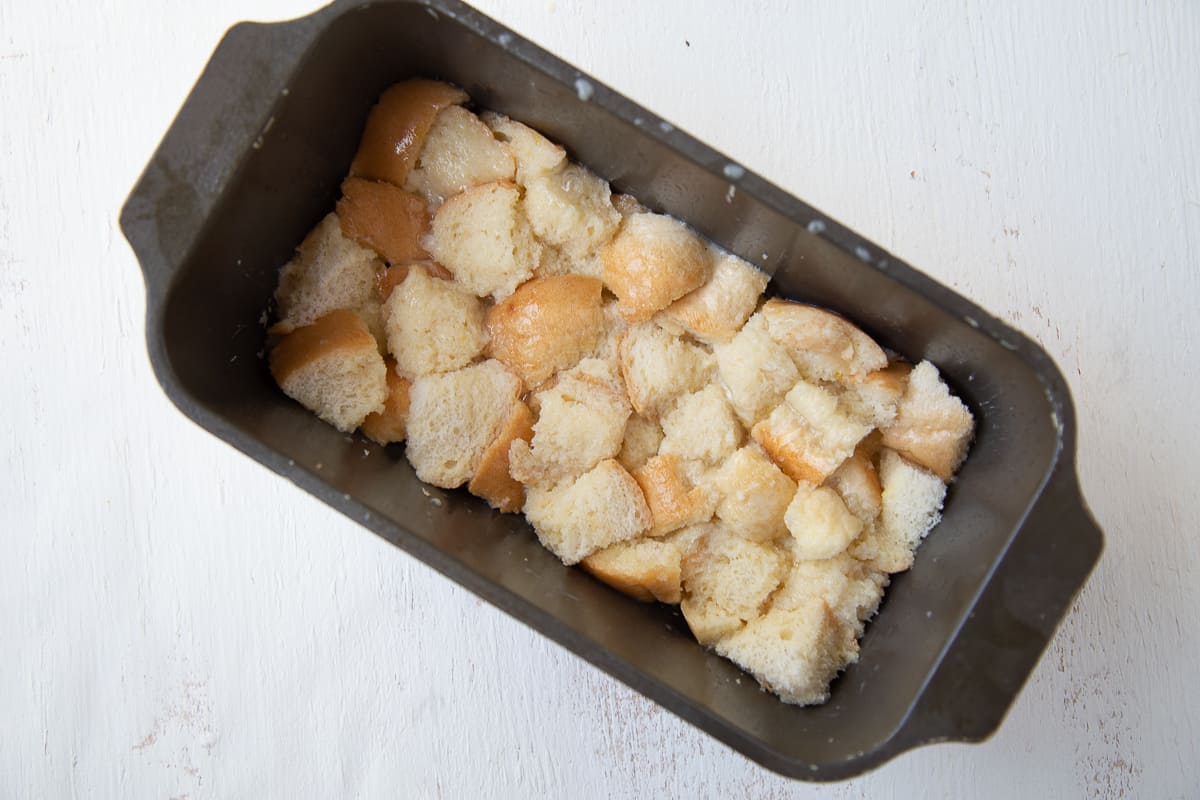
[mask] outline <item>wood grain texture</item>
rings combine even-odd
[[[824,787],[793,783],[761,769],[526,629],[185,421],[158,389],[144,352],[143,289],[136,262],[115,226],[120,204],[225,28],[241,19],[284,19],[312,10],[304,0],[218,0],[204,3],[0,3],[0,368],[0,448],[7,474],[0,486],[0,710],[0,784],[6,797],[400,796],[405,797],[1195,797],[1198,790],[1200,507],[1188,467],[1200,441],[1190,403],[1200,388],[1191,325],[1200,283],[1200,5],[1099,2],[1072,14],[1053,4],[802,3],[564,2],[478,1],[481,9],[1009,320],[1044,345],[1065,371],[1077,402],[1082,488],[1108,537],[1105,557],[999,732],[986,744],[925,747],[855,781]]]

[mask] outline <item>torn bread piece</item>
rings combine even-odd
[[[428,374],[415,379],[411,387],[408,425],[407,456],[421,481],[443,488],[456,488],[469,480],[477,471],[487,448],[497,437],[522,389],[520,381],[498,361],[489,360],[452,372]]]
[[[362,433],[370,439],[380,444],[402,442],[406,437],[406,428],[410,399],[411,382],[398,373],[394,359],[388,358],[387,363],[387,372],[386,377],[387,395],[383,409],[369,414],[361,424]]]
[[[771,600],[771,608],[794,609],[802,606],[809,597],[817,597],[827,604],[840,624],[850,634],[847,638],[851,640],[862,635],[867,621],[876,613],[889,580],[888,575],[843,553],[830,559],[818,560],[796,560],[782,586]],[[847,660],[853,660],[858,648],[848,646],[844,654]]]
[[[635,414],[628,418],[618,459],[627,470],[634,472],[656,454],[663,439],[663,431],[658,422]]]
[[[391,292],[384,306],[384,317],[389,351],[397,361],[397,370],[406,377],[413,378],[431,373],[456,370],[470,363],[482,352],[485,340],[483,307],[477,298],[454,283],[432,277],[423,267],[411,266],[403,282]]]
[[[678,604],[681,598],[681,569],[682,551],[678,543],[652,538],[644,538],[611,545],[582,559],[581,566],[595,577],[622,592],[640,601]]]
[[[491,296],[498,301],[508,296],[522,283],[532,276],[538,257],[538,245],[518,205],[521,191],[512,182],[495,182],[473,187],[451,198],[440,207],[433,219],[430,252],[464,287],[479,297]]]
[[[350,176],[385,181],[399,187],[404,186],[439,112],[444,108],[466,102],[466,92],[445,83],[422,79],[414,79],[397,84],[385,91],[370,112],[360,144],[350,168]]]
[[[851,555],[879,570],[891,573],[904,571],[912,567],[915,552],[921,541],[938,522],[947,487],[939,477],[909,462],[891,449],[883,449],[880,458],[879,476],[882,486],[882,510],[877,524],[865,532],[850,548]]]
[[[528,386],[537,386],[558,371],[572,367],[583,357],[594,350],[605,328],[606,322],[601,300],[602,284],[599,280],[578,275],[532,278],[519,286],[514,293],[488,310],[486,317],[488,340],[486,353],[508,365]]]
[[[610,201],[611,192],[608,183],[580,165],[568,164],[555,171],[542,174],[527,180],[523,208],[533,230],[542,242],[552,245],[569,263],[569,272],[595,274],[594,262],[600,249],[613,238],[622,219]]]
[[[802,374],[809,380],[840,381],[884,368],[887,364],[886,354],[872,338],[836,313],[813,306],[775,298],[765,302],[761,312],[766,321],[771,336],[786,348]]]
[[[838,493],[831,488],[823,486],[817,487],[801,482],[796,494],[785,513],[784,521],[791,535],[790,549],[796,560],[817,560],[828,559],[844,552],[863,530],[863,522],[850,511]]]
[[[664,326],[674,325],[701,341],[709,343],[728,342],[734,337],[754,311],[769,280],[767,275],[744,260],[710,245],[710,250],[714,265],[712,275],[705,284],[680,298],[660,312],[657,319]]]
[[[845,665],[846,633],[826,604],[818,598],[812,596],[794,609],[773,608],[716,643],[715,650],[754,676],[764,688],[775,693],[786,703],[801,705],[819,704],[828,699],[830,682]]]
[[[471,187],[498,181],[512,181],[515,176],[516,163],[513,154],[507,145],[497,140],[490,129],[471,112],[459,106],[449,106],[439,112],[405,184],[405,188],[420,195],[434,208],[449,198]]]
[[[789,477],[819,485],[852,454],[856,446],[871,430],[870,424],[857,420],[840,407],[838,397],[823,387],[800,380],[785,396],[784,400],[762,421],[752,428],[752,436]]]
[[[673,455],[656,455],[647,460],[642,466],[632,473],[643,493],[652,517],[651,527],[647,535],[651,537],[660,537],[684,527],[707,521],[712,517],[715,503],[713,498],[702,488],[692,484],[683,469],[680,459]]]
[[[710,383],[701,389],[679,398],[675,405],[662,419],[664,435],[660,449],[662,453],[676,455],[684,459],[704,462],[708,465],[717,465],[730,456],[742,443],[743,433],[721,386],[716,383]]]
[[[786,536],[788,532],[784,519],[786,511],[797,491],[797,484],[777,467],[756,444],[752,443],[735,452],[720,468],[714,480],[719,498],[715,514],[730,530],[747,539],[763,542]]]
[[[525,402],[517,401],[510,408],[509,416],[501,426],[497,435],[484,451],[479,464],[467,488],[471,493],[485,500],[493,507],[504,513],[517,513],[523,508],[525,497],[524,486],[511,477],[509,457],[510,447],[513,441],[518,439],[528,441],[533,435],[534,416]]]
[[[403,190],[389,183],[358,178],[347,178],[342,185],[342,196],[336,207],[344,235],[373,250],[386,261],[392,264],[400,264],[427,259],[428,255],[420,243],[429,225],[429,213],[424,200],[419,196]]]
[[[651,515],[641,491],[633,477],[614,459],[605,459],[578,478],[547,488],[527,486],[524,513],[542,543],[569,566],[597,551],[642,535],[650,528]]]
[[[339,218],[335,213],[329,213],[304,238],[292,259],[281,268],[275,295],[279,320],[269,332],[283,334],[312,323],[333,310],[348,308],[360,311],[373,300],[375,276],[381,264],[373,251],[344,236]]]
[[[682,559],[696,540],[715,526],[705,523],[687,527],[660,538],[639,538],[616,544],[593,553],[582,560],[581,565],[594,576],[625,594],[644,602],[656,601],[671,604],[678,604],[682,597]]]
[[[670,407],[679,396],[697,390],[707,383],[715,365],[712,356],[699,347],[672,335],[655,324],[647,322],[632,326],[622,338],[618,349],[621,369],[631,402],[637,413],[655,420]]]
[[[730,342],[714,344],[713,349],[718,367],[718,374],[733,407],[744,426],[751,428],[775,408],[800,378],[799,371],[785,349],[771,338],[762,314],[754,314]]]
[[[973,432],[973,418],[961,400],[952,394],[940,377],[936,368],[929,361],[921,361],[909,374],[905,393],[900,401],[894,422],[883,429],[883,444],[933,472],[945,482],[949,481],[965,457]]]
[[[835,490],[841,497],[846,506],[863,524],[866,529],[873,526],[881,513],[882,503],[882,490],[877,471],[874,465],[868,440],[878,436],[874,433],[859,444],[852,456],[842,463],[829,477],[826,484]]]
[[[682,561],[683,595],[681,610],[693,633],[701,644],[710,645],[731,634],[747,622],[758,617],[771,593],[776,590],[786,575],[788,563],[786,556],[772,545],[750,541],[722,528],[714,528],[696,540]]]
[[[519,439],[513,442],[509,454],[511,475],[521,483],[546,486],[576,477],[591,469],[601,460],[615,457],[620,451],[630,409],[612,365],[593,359],[585,359],[572,369],[560,374],[550,387],[536,393],[538,417],[533,427],[533,437],[527,442]]]
[[[506,116],[493,112],[483,112],[479,118],[491,129],[496,139],[507,144],[516,159],[516,169],[515,178],[517,183],[524,186],[533,178],[555,171],[566,164],[566,152],[564,148],[554,143],[531,128]]]
[[[351,309],[339,309],[324,315],[311,324],[297,328],[281,338],[270,353],[270,370],[277,383],[286,394],[341,431],[350,432],[357,428],[369,414],[383,410],[387,394],[387,368],[374,339],[363,320]]]
[[[616,236],[601,253],[604,283],[619,299],[621,313],[631,322],[647,320],[654,314],[705,283],[712,271],[711,255],[702,239],[680,222],[669,216],[641,212],[626,218]]]
[[[896,362],[884,368],[861,376],[850,376],[842,386],[841,403],[850,414],[878,428],[889,426],[896,417],[899,403],[904,394],[911,365],[901,362]]]

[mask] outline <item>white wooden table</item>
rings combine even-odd
[[[1097,2],[1070,16],[1048,4],[821,3],[479,0],[481,9],[876,241],[1026,331],[1049,350],[1066,373],[1077,401],[1082,487],[1108,537],[1105,557],[999,732],[984,745],[940,745],[916,751],[856,781],[825,787],[793,783],[763,770],[518,624],[195,427],[170,405],[152,377],[143,341],[143,281],[115,222],[121,202],[225,28],[241,19],[281,19],[311,11],[309,0],[217,0],[201,3],[0,0],[0,459],[0,795],[8,797],[436,797],[1200,797],[1200,623],[1200,502],[1192,471],[1200,445],[1195,308],[1200,299],[1200,5]]]

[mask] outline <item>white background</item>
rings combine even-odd
[[[282,19],[312,10],[306,0],[214,0],[207,2],[0,1],[0,460],[0,795],[11,797],[662,797],[1198,797],[1200,514],[1192,461],[1198,451],[1196,309],[1200,296],[1200,4],[1094,2],[1072,17],[1057,3],[708,3],[619,0],[585,4],[480,0],[481,9],[977,301],[1044,344],[1068,376],[1078,408],[1080,473],[1085,494],[1107,535],[1106,555],[999,732],[986,744],[928,746],[855,781],[824,787],[793,783],[763,770],[514,622],[194,426],[168,403],[151,374],[143,339],[143,280],[116,223],[119,206],[224,30],[239,19]]]

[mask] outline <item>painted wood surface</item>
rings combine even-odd
[[[144,292],[136,261],[115,226],[119,205],[226,27],[241,19],[281,20],[312,10],[303,0],[217,0],[195,3],[0,0],[0,402],[3,469],[0,496],[0,795],[8,797],[1102,797],[1199,797],[1200,505],[1189,466],[1200,445],[1194,407],[1200,353],[1191,330],[1200,284],[1200,4],[1097,2],[1070,12],[1057,3],[550,2],[479,0],[481,9],[1009,320],[1044,345],[1065,371],[1078,405],[1081,484],[1108,538],[1105,557],[999,732],[985,744],[928,746],[855,781],[822,787],[793,783],[754,765],[400,553],[186,421],[156,386],[143,345]]]

